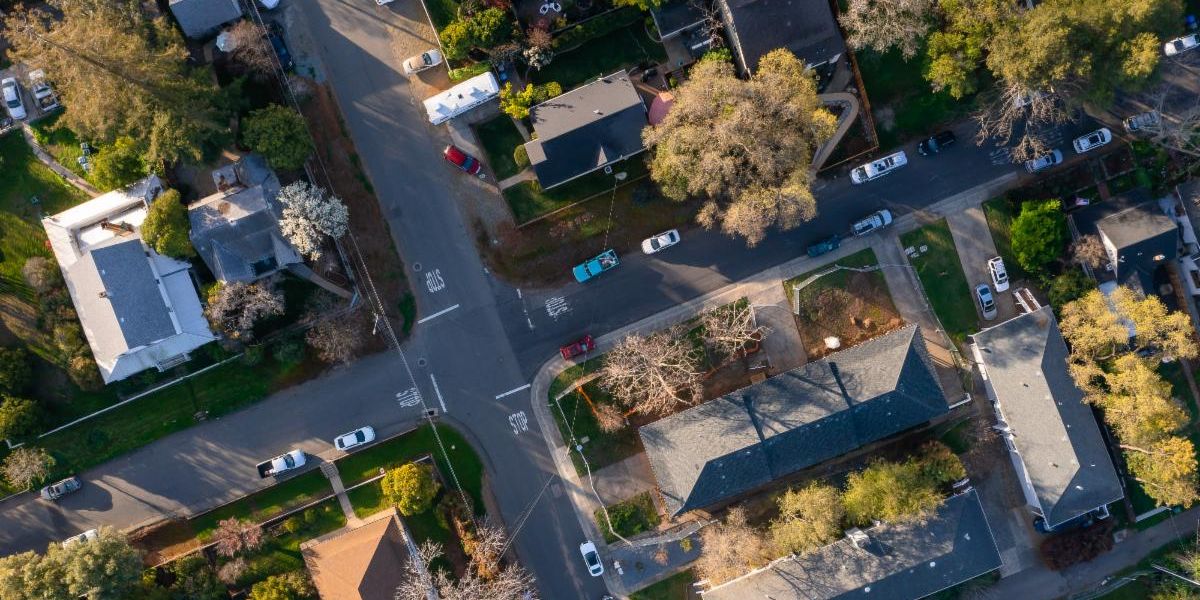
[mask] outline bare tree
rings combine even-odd
[[[55,464],[55,460],[43,449],[22,447],[15,450],[6,457],[0,470],[3,474],[5,479],[15,488],[25,490],[42,481],[49,475],[50,469]]]
[[[1191,105],[1185,108],[1177,107],[1168,108],[1170,93],[1165,87],[1148,97],[1148,102],[1158,114],[1158,119],[1142,127],[1138,133],[1145,136],[1154,143],[1167,149],[1194,157],[1200,157],[1200,98],[1191,99]]]
[[[606,355],[600,373],[599,383],[620,402],[636,412],[662,415],[669,414],[681,404],[690,405],[700,398],[701,389],[700,357],[685,328],[678,325],[648,337],[630,335],[620,342]]]
[[[468,540],[464,540],[463,549],[470,556],[471,567],[480,578],[490,580],[496,577],[501,569],[501,560],[508,541],[506,532],[500,527],[489,521],[485,521],[476,528],[475,535]]]
[[[233,557],[242,551],[251,551],[260,547],[264,541],[263,531],[261,527],[253,523],[235,518],[220,520],[212,538],[216,548],[217,553],[227,557]]]
[[[1071,119],[1060,97],[1047,91],[1030,89],[1012,82],[1001,82],[995,87],[998,91],[993,93],[990,101],[981,102],[982,108],[975,112],[974,117],[980,128],[975,141],[980,147],[990,140],[999,145],[1007,146],[1010,152],[1011,160],[1018,163],[1034,159],[1051,151],[1047,135],[1053,127],[1067,122]]]
[[[240,20],[228,32],[232,59],[260,76],[269,76],[274,73],[276,62],[273,49],[265,38],[265,30],[251,20]]]
[[[747,344],[764,339],[769,332],[769,328],[757,324],[753,307],[747,302],[740,301],[702,313],[700,317],[701,324],[704,329],[704,340],[720,357],[727,358],[744,349]]]
[[[1109,255],[1098,235],[1090,234],[1082,237],[1071,246],[1071,253],[1072,259],[1079,263],[1087,266],[1092,269],[1101,269],[1110,262]]]
[[[745,510],[739,506],[729,510],[724,522],[710,525],[701,530],[701,553],[695,564],[696,569],[702,579],[707,579],[713,584],[721,583],[739,576],[769,561],[769,548],[766,536],[748,525]]]
[[[430,563],[442,554],[439,544],[427,541],[418,548],[418,552],[411,556],[403,570],[402,582],[395,591],[394,600],[426,600],[434,594],[443,600],[510,600],[523,599],[536,600],[537,592],[533,585],[533,578],[518,565],[510,565],[498,570],[491,579],[482,579],[474,568],[469,568],[465,574],[456,580],[450,578],[445,571],[430,573]]]
[[[252,283],[232,282],[218,285],[209,295],[207,308],[205,312],[209,321],[232,338],[246,340],[252,339],[253,335],[252,329],[255,323],[264,317],[284,314],[284,304],[282,295],[260,282]]]
[[[348,364],[354,359],[365,343],[366,336],[364,314],[357,310],[351,313],[320,321],[305,335],[307,343],[316,350],[322,361],[331,364]]]
[[[623,428],[627,425],[627,421],[618,407],[608,403],[592,404],[592,409],[598,425],[603,432],[610,433],[615,432]]]
[[[851,0],[839,20],[848,33],[847,44],[858,50],[870,48],[882,53],[894,47],[899,49],[906,60],[913,58],[921,45],[921,41],[931,29],[936,4],[935,0]]]
[[[226,563],[219,568],[217,572],[217,579],[228,586],[232,586],[244,575],[248,568],[247,562],[243,557],[238,557]]]
[[[57,264],[48,258],[35,256],[26,260],[22,268],[22,275],[27,284],[38,294],[44,294],[54,288],[63,284],[61,272]]]

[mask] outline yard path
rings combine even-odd
[[[94,198],[102,194],[95,187],[56,161],[43,147],[39,145],[34,137],[28,124],[22,123],[21,128],[23,136],[39,161],[44,164],[69,183]]]
[[[537,177],[531,168],[527,168],[514,175],[499,181],[498,184],[500,190],[504,190],[525,181],[532,181]]]

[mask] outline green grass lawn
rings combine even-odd
[[[424,5],[436,30],[440,32],[444,28],[457,17],[457,12],[459,3],[454,0],[423,0]]]
[[[1011,281],[1028,277],[1017,260],[1012,248],[1011,235],[1011,224],[1018,214],[1017,210],[1007,198],[999,197],[984,202],[982,206],[992,238],[1000,255],[1003,260]]]
[[[78,163],[78,159],[82,156],[81,141],[74,131],[58,123],[64,113],[61,111],[51,116],[37,121],[30,124],[35,140],[60,164],[79,176],[87,178],[87,174]]]
[[[204,543],[210,538],[219,521],[230,518],[237,518],[257,523],[264,521],[333,492],[328,480],[317,468],[304,473],[192,519],[191,524],[198,538]]]
[[[66,183],[56,174],[37,160],[20,133],[14,131],[0,138],[0,235],[0,292],[16,292],[26,299],[31,299],[30,293],[21,276],[21,269],[27,259],[33,256],[52,257],[45,245],[46,236],[40,222],[40,217],[62,211],[87,199],[85,194]],[[36,196],[40,206],[35,206],[29,201]]]
[[[945,92],[933,92],[923,74],[922,58],[926,52],[921,48],[913,59],[905,61],[899,51],[894,50],[881,54],[867,49],[856,54],[860,72],[872,109],[878,114],[881,109],[886,107],[894,110],[894,127],[886,130],[877,118],[876,126],[881,149],[893,148],[906,140],[935,133],[939,126],[957,119],[968,113],[974,105],[972,99],[956,100]]]
[[[563,397],[556,405],[552,402],[551,411],[565,442],[570,446],[573,432],[575,440],[581,441],[588,438],[582,445],[582,451],[592,472],[644,451],[636,427],[628,426],[612,433],[602,431],[587,401],[577,391]],[[593,404],[616,402],[593,381],[582,387]],[[580,454],[573,449],[569,454],[577,472],[582,477],[588,474]]]
[[[613,175],[605,174],[601,169],[547,191],[543,190],[536,181],[526,181],[504,190],[503,195],[513,212],[515,220],[520,224],[577,202],[612,190],[615,180]],[[635,157],[618,164],[612,165],[614,174],[620,172],[627,172],[627,177],[617,189],[618,193],[630,189],[649,171],[641,157]]]
[[[630,600],[687,600],[689,596],[689,589],[697,577],[690,569],[674,575],[630,595]]]
[[[525,141],[508,115],[503,114],[476,126],[476,131],[487,156],[488,162],[498,180],[502,180],[516,174],[520,171],[513,157],[513,150]]]
[[[666,52],[662,45],[652,40],[646,35],[644,23],[640,20],[629,26],[590,40],[567,52],[556,55],[548,66],[530,73],[533,83],[540,84],[555,81],[561,84],[564,90],[570,90],[598,77],[611,74],[625,68],[644,62],[660,62],[666,60]]]
[[[605,518],[602,510],[598,509],[594,512],[594,517],[604,536],[606,542],[611,543],[618,539],[614,532],[624,537],[630,537],[653,529],[659,524],[660,519],[649,492],[644,492],[631,498],[607,507],[608,515],[612,523],[612,528],[609,527],[609,520]]]
[[[414,431],[363,449],[337,461],[337,465],[342,479],[347,487],[377,476],[380,468],[388,469],[400,466],[428,453],[436,458],[439,472],[446,478],[450,478],[450,466],[446,463],[430,426],[422,426]],[[478,456],[461,434],[448,426],[438,425],[437,431],[453,463],[454,471],[465,490],[474,502],[477,513],[483,514],[482,494],[483,464]],[[378,484],[354,490],[362,502],[370,504],[370,492],[364,490],[374,487],[378,490]]]
[[[904,247],[919,248],[925,244],[929,250],[911,260],[934,311],[952,339],[959,343],[964,342],[967,335],[977,331],[977,316],[971,290],[964,273],[947,222],[943,219],[937,222],[902,235],[901,242]]]

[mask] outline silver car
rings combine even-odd
[[[1049,153],[1030,160],[1024,163],[1026,170],[1030,173],[1036,173],[1063,162],[1063,153],[1059,150],[1055,149]]]
[[[992,291],[987,284],[980,284],[975,287],[975,293],[976,299],[980,306],[984,320],[992,320],[996,318],[997,314],[997,309]]]
[[[16,79],[9,77],[0,81],[0,92],[2,95],[6,110],[10,118],[17,120],[22,120],[26,118],[27,114]]]

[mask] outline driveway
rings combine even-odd
[[[947,220],[967,281],[973,290],[976,285],[982,283],[987,284],[992,290],[997,308],[997,316],[990,321],[984,320],[979,304],[975,302],[976,311],[980,318],[980,325],[986,327],[1007,320],[1017,315],[1011,289],[1000,293],[993,283],[987,263],[990,259],[999,255],[989,229],[982,206],[972,206],[962,211],[948,215]]]

